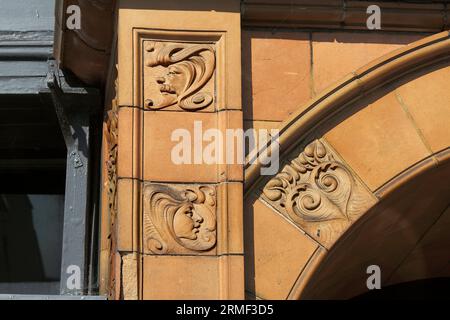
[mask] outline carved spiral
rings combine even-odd
[[[339,184],[339,181],[337,177],[332,173],[325,173],[327,174],[320,175],[316,181],[317,186],[321,189],[326,192],[332,192],[336,190]]]
[[[302,225],[306,221],[318,221],[322,220],[324,213],[320,210],[322,203],[322,196],[319,191],[315,190],[308,184],[301,184],[295,188],[287,195],[285,207],[289,215],[297,224]]]
[[[159,254],[165,254],[167,251],[167,246],[161,241],[155,238],[149,237],[147,239],[147,249],[154,253]]]
[[[283,194],[285,190],[283,188],[283,184],[281,180],[277,178],[273,178],[268,182],[263,191],[266,197],[273,201],[276,201],[281,199]]]
[[[307,212],[315,210],[320,206],[321,202],[321,197],[316,191],[308,190],[300,196],[298,201],[297,203],[297,207],[304,209],[301,211],[305,211]]]
[[[204,92],[199,92],[191,96],[184,99],[180,98],[180,106],[182,109],[189,110],[197,110],[206,107],[212,103],[213,99],[212,95],[208,93]]]

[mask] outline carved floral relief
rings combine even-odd
[[[326,247],[330,247],[343,232],[368,208],[374,203],[374,199],[342,162],[338,160],[336,155],[319,140],[315,140],[304,148],[304,150],[263,187],[263,198],[311,236]]]
[[[209,252],[216,246],[216,192],[215,187],[206,185],[202,186],[172,186],[148,183],[144,187],[143,198],[144,204],[144,252],[155,254],[196,254],[204,252]]]
[[[155,110],[173,107],[180,108],[187,111],[194,111],[203,109],[213,105],[214,99],[214,88],[212,79],[215,69],[215,54],[213,46],[208,44],[171,43],[152,41],[146,41],[144,45],[144,62],[146,70],[144,72],[145,85],[144,94],[144,104],[147,109]]]
[[[115,229],[116,220],[118,208],[117,205],[117,178],[118,142],[118,110],[117,99],[115,96],[111,103],[111,109],[106,113],[105,118],[106,129],[104,133],[106,142],[104,147],[106,152],[105,162],[106,170],[106,177],[104,187],[105,187],[107,203],[106,212],[102,213],[102,217],[106,217],[109,222],[106,234],[103,236],[107,239],[107,244],[104,248],[102,245],[102,250],[108,250],[109,254],[107,263],[111,269],[108,266],[106,271],[109,275],[107,284],[103,283],[101,284],[102,290],[107,291],[110,298],[115,297],[115,289],[116,281],[114,269],[115,267],[114,261],[115,255],[115,233],[110,231]],[[118,89],[117,78],[115,81],[115,92],[117,93]]]
[[[117,164],[118,146],[117,148],[118,140],[118,109],[115,99],[112,104],[112,109],[107,112],[107,118],[106,122],[107,128],[107,132],[106,136],[108,152],[108,157],[106,161],[108,181],[108,200],[109,208],[111,215],[115,215],[117,211],[116,201],[117,179]]]

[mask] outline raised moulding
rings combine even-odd
[[[364,212],[375,202],[374,198],[364,187],[332,150],[319,140],[315,140],[311,143],[279,173],[266,184],[263,189],[263,199],[324,246],[329,248],[346,229]]]
[[[155,110],[173,107],[180,108],[187,111],[194,111],[203,109],[214,104],[214,84],[212,80],[214,74],[216,63],[214,47],[209,44],[172,43],[153,41],[144,41],[144,60],[145,68],[149,69],[144,72],[144,92],[145,96],[144,101],[144,106],[146,109]]]
[[[150,183],[145,183],[143,192],[144,210],[144,252],[151,254],[199,254],[203,253],[214,254],[214,249],[216,245],[216,192],[215,187],[206,185],[202,186],[170,185],[172,186]]]

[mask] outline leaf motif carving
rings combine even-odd
[[[287,165],[277,175],[267,182],[263,189],[264,198],[283,213],[297,225],[314,237],[325,244],[330,244],[351,224],[362,209],[367,207],[370,201],[361,200],[361,189],[352,174],[342,162],[336,160],[334,156],[320,140],[316,140],[306,146],[303,151]],[[359,194],[355,198],[355,193]]]

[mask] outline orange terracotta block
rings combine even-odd
[[[310,45],[308,33],[296,33],[278,32],[274,33],[263,31],[245,31],[242,36],[243,80],[243,92],[244,120],[262,120],[281,121],[310,98]]]

